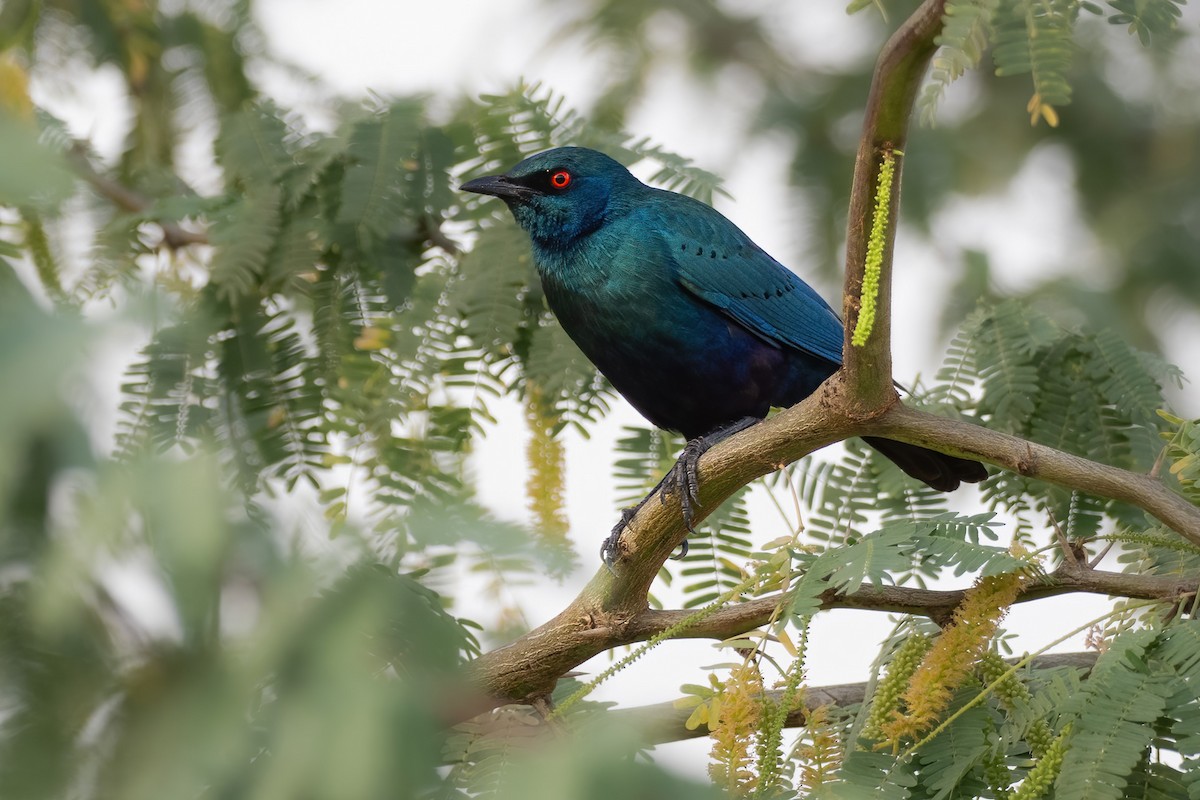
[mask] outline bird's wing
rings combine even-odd
[[[843,328],[840,318],[815,290],[756,245],[735,225],[709,206],[672,195],[666,208],[657,208],[660,229],[674,258],[679,282],[686,290],[713,306],[757,336],[774,344],[796,348],[837,364],[842,362]]]

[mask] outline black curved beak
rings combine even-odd
[[[532,196],[537,193],[527,186],[514,182],[505,175],[479,177],[463,184],[459,187],[463,191],[498,197],[505,200],[521,200]]]

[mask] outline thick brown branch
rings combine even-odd
[[[557,677],[596,654],[613,647],[644,640],[681,622],[693,612],[682,610],[650,610],[645,604],[645,595],[629,595],[630,583],[624,574],[616,577],[603,568],[568,608],[541,627],[508,646],[482,656],[474,665],[475,678],[487,692],[501,700],[516,700],[548,690]],[[1139,575],[1090,570],[1085,565],[1066,565],[1027,586],[1019,596],[1018,603],[1073,592],[1079,592],[1168,601],[1197,591],[1198,576]],[[761,467],[763,454],[791,453],[811,445],[813,433],[798,442],[781,435],[798,420],[818,413],[819,402],[807,402],[717,448],[701,464],[712,465],[711,479],[714,486],[733,487],[744,485],[731,475],[743,476]],[[865,587],[849,595],[831,589],[822,597],[822,608],[853,608],[924,615],[936,620],[945,620],[962,599],[962,591],[886,587]],[[731,605],[680,633],[680,637],[725,639],[766,624],[780,599],[777,595]],[[648,518],[641,535],[682,528],[677,506],[650,504],[651,510],[638,516]],[[1160,503],[1187,518],[1200,521],[1200,511],[1184,502],[1181,510],[1169,498],[1156,496],[1131,500],[1144,507]],[[1135,483],[1145,477],[1105,467]],[[974,449],[957,448],[947,440],[945,449],[979,455]],[[1043,463],[1056,463],[1055,459],[1075,457],[1056,452]],[[645,556],[635,552],[629,562],[640,565]],[[752,468],[745,453],[760,454]],[[968,425],[964,433],[991,432]],[[1086,489],[1089,480],[1085,474],[1077,481]]]
[[[622,539],[623,552],[614,573],[602,567],[568,607],[551,620],[507,646],[483,655],[473,665],[474,678],[482,688],[500,700],[517,700],[550,690],[561,675],[599,652],[641,639],[631,626],[648,610],[647,593],[661,566],[686,534],[677,499],[671,498],[663,504],[652,498],[631,522]],[[728,439],[706,453],[700,464],[702,518],[740,487],[823,446],[853,434],[853,425],[836,411],[843,405],[835,397],[840,384],[832,380],[802,403],[758,425],[745,434]]]
[[[1022,439],[965,422],[943,418],[908,408],[898,404],[869,425],[870,433],[933,448],[937,450],[994,464],[1026,476],[1043,480],[1092,495],[1120,500],[1143,509],[1195,544],[1200,545],[1200,509],[1169,489],[1157,478],[1108,466]]]
[[[845,324],[844,369],[853,404],[849,411],[857,417],[869,417],[897,401],[892,379],[890,336],[892,254],[898,215],[903,155],[913,103],[935,48],[934,39],[940,29],[946,0],[926,0],[892,36],[882,50],[875,67],[855,164],[847,230],[846,273],[843,303]],[[890,200],[873,329],[865,344],[856,348],[850,341],[857,322],[879,173],[885,153],[895,159],[895,178]]]
[[[644,744],[653,745],[708,736],[708,728],[704,726],[689,730],[685,724],[691,713],[691,708],[684,705],[677,707],[674,701],[609,711],[611,718],[640,732]],[[804,705],[791,711],[786,718],[785,727],[799,727],[805,725],[808,710],[829,706],[843,707],[862,703],[866,698],[867,683],[853,683],[818,687],[806,687],[802,694]],[[1030,667],[1033,671],[1066,667],[1087,671],[1091,669],[1099,655],[1093,652],[1041,655],[1032,660]],[[765,693],[768,700],[777,703],[781,701],[782,690],[773,690]]]
[[[713,509],[738,488],[826,444],[853,435],[883,435],[982,460],[1094,495],[1118,498],[1144,509],[1195,543],[1200,543],[1200,510],[1150,477],[1103,465],[984,428],[919,412],[897,405],[876,419],[855,424],[844,415],[843,385],[836,376],[806,401],[718,445],[700,461],[703,509]],[[550,690],[557,677],[605,649],[644,639],[680,620],[687,612],[652,612],[646,606],[646,594],[651,581],[684,532],[677,501],[646,503],[622,540],[628,549],[615,575],[602,568],[568,608],[541,627],[508,646],[482,656],[474,665],[475,677],[485,691],[501,700],[514,700]],[[1195,591],[1195,583],[1158,576],[1136,576],[1084,571],[1069,574],[1061,569],[1055,573],[1057,583],[1029,587],[1027,600],[1076,590],[1124,596],[1168,599],[1181,591]],[[922,590],[882,587],[843,597],[830,596],[828,607],[853,607],[936,615],[946,613],[958,602],[956,593],[917,594]],[[683,635],[723,637],[761,625],[775,604],[770,598],[725,609]]]

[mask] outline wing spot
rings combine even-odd
[[[745,292],[741,292],[740,294],[742,299],[749,299],[750,296]]]
[[[686,243],[682,243],[681,246],[681,251],[686,251],[687,249],[687,245]]]
[[[763,298],[766,299],[770,299],[771,294],[772,293],[768,290],[763,293]]]
[[[775,292],[776,297],[782,297],[784,293],[782,289],[777,288]]]
[[[728,255],[727,254],[723,254],[722,257],[722,259],[726,260],[728,259]]]
[[[793,285],[790,284],[786,286],[785,291],[789,293],[794,289]]]
[[[696,255],[701,256],[703,255],[703,248],[698,246],[696,251]]]
[[[711,259],[715,259],[717,254],[715,250],[711,250],[710,253],[710,257]]]

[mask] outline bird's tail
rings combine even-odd
[[[938,452],[907,443],[875,437],[863,437],[866,442],[896,464],[905,473],[937,490],[948,492],[957,489],[961,483],[977,483],[988,477],[984,466],[980,463]]]

